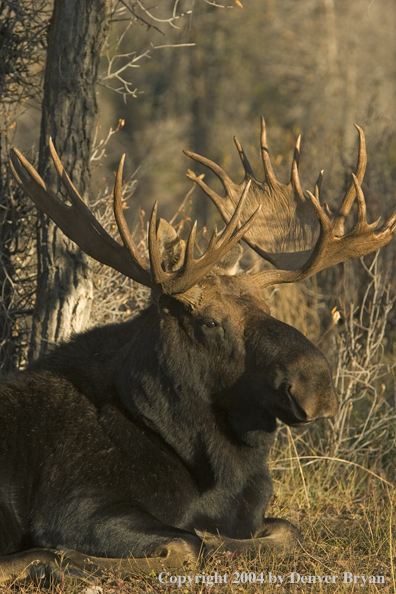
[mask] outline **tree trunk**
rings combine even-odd
[[[93,134],[97,111],[95,87],[101,50],[105,41],[106,21],[106,0],[55,0],[53,13],[48,33],[48,45],[44,87],[39,159],[39,171],[46,182],[59,189],[60,185],[50,161],[48,139],[52,138],[63,164],[83,199],[88,202],[91,175],[89,167]],[[30,353],[30,360],[44,353],[49,345],[65,339],[72,333],[84,330],[89,319],[93,295],[92,279],[88,260],[45,215],[39,212],[38,235],[38,277],[37,296]]]

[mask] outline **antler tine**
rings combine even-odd
[[[294,189],[298,196],[305,202],[305,198],[301,186],[298,169],[300,152],[301,138],[300,134],[297,139],[296,144],[294,150],[291,173],[291,182]]]
[[[156,285],[160,285],[161,292],[171,295],[175,295],[186,292],[200,281],[216,264],[243,236],[252,225],[260,207],[256,210],[244,224],[236,231],[239,220],[250,186],[249,181],[240,199],[237,207],[231,219],[227,225],[220,239],[216,244],[216,235],[213,234],[206,251],[198,260],[194,260],[193,255],[196,227],[196,222],[189,235],[184,261],[182,267],[176,271],[167,272],[162,269],[160,262],[158,240],[156,233],[156,205],[153,210],[150,222],[149,237],[150,255],[153,278]]]
[[[222,198],[206,184],[203,180],[203,176],[198,176],[189,169],[186,175],[189,179],[197,184],[209,197],[220,211],[222,210],[223,206],[223,202],[227,200],[227,198]]]
[[[218,235],[217,230],[217,226],[215,225],[211,238],[208,245],[207,250],[209,251],[213,249],[216,242],[217,236]]]
[[[220,239],[218,243],[218,248],[223,247],[223,245],[226,245],[229,240],[234,232],[239,222],[242,210],[244,206],[246,201],[246,197],[248,196],[251,184],[251,180],[249,180],[246,185],[241,197],[235,210]],[[259,206],[255,212],[259,211],[261,207]]]
[[[350,233],[352,235],[357,235],[361,232],[365,230],[374,230],[378,225],[380,218],[377,219],[374,223],[368,224],[367,221],[367,212],[365,200],[363,192],[358,179],[354,174],[352,174],[355,191],[357,199],[357,220]]]
[[[59,178],[66,191],[67,195],[75,208],[84,216],[88,216],[88,212],[93,226],[97,228],[99,232],[102,228],[93,215],[81,197],[71,180],[64,168],[53,144],[51,136],[49,139],[49,147],[51,156]]]
[[[242,146],[238,140],[236,136],[234,136],[234,142],[238,151],[240,159],[245,171],[245,175],[248,177],[254,178],[254,173],[245,152],[244,151]]]
[[[315,183],[315,191],[317,187],[318,195],[320,192],[321,186],[323,179],[324,174],[324,170],[321,170],[319,173],[318,177]]]
[[[233,182],[220,166],[215,163],[207,158],[192,152],[184,150],[184,154],[189,157],[208,168],[219,178],[223,185],[226,193],[234,186]],[[196,181],[203,189],[206,193],[208,189],[212,194],[213,193],[202,181],[201,185],[198,180],[194,177],[193,181]],[[206,186],[205,190],[203,186]]]
[[[72,235],[76,237],[81,227],[81,221],[85,220],[85,231],[90,231],[91,236],[94,229],[107,243],[114,248],[121,247],[116,241],[107,234],[97,221],[81,198],[64,170],[56,153],[54,162],[61,180],[73,205],[68,205],[55,194],[46,184],[34,168],[18,149],[11,148],[11,168],[18,183],[36,204],[42,210],[56,223],[69,238],[78,243]],[[75,208],[79,211],[82,217],[76,219]],[[50,141],[51,154],[56,151]],[[86,248],[82,248],[90,255]],[[99,236],[95,234],[92,239]]]
[[[318,178],[315,184],[314,191],[315,197],[316,195],[319,202],[319,198],[321,186],[323,180],[324,170],[321,170],[319,174]],[[323,208],[326,214],[327,214],[330,218],[332,215],[331,211],[327,203],[323,203]]]
[[[260,119],[261,123],[261,133],[260,137],[261,151],[263,166],[266,179],[267,183],[272,187],[273,187],[278,183],[271,164],[267,143],[266,126],[265,121],[262,115]]]
[[[134,256],[125,246],[120,244],[110,236],[98,222],[80,196],[63,167],[53,145],[50,140],[50,151],[58,174],[72,204],[68,205],[55,194],[45,183],[34,168],[16,148],[11,149],[11,168],[18,183],[36,204],[42,210],[53,220],[69,239],[73,241],[88,255],[142,284],[153,287],[149,273],[135,260]]]
[[[61,200],[57,197],[51,189],[47,187],[42,179],[33,167],[18,149],[12,147],[10,155],[10,167],[17,182],[41,209],[41,204],[48,203],[49,207],[52,203],[48,199],[49,196],[51,198],[56,206],[64,209],[65,213],[69,207]],[[35,192],[36,196],[33,198],[31,194]]]
[[[140,254],[130,232],[123,213],[122,204],[122,178],[125,159],[125,154],[123,154],[117,171],[114,189],[114,199],[113,206],[115,219],[122,241],[134,259],[141,268],[148,269],[146,263]]]
[[[189,157],[209,168],[221,181],[225,190],[225,196],[221,196],[209,187],[203,180],[204,175],[198,176],[190,170],[188,170],[187,177],[197,184],[206,194],[212,201],[221,214],[222,218],[227,222],[236,208],[240,194],[238,185],[234,184],[222,168],[212,161],[206,158],[186,150],[182,151]],[[253,176],[249,163],[247,166]],[[241,157],[242,163],[244,163],[242,155]],[[246,183],[246,177],[245,179],[243,183]],[[242,148],[240,148],[243,153]]]
[[[160,285],[166,278],[166,274],[161,265],[161,257],[158,239],[157,236],[157,218],[158,201],[156,201],[153,206],[150,218],[149,227],[148,243],[151,272],[152,278],[155,285]]]
[[[378,231],[378,234],[388,233],[386,232],[395,233],[396,231],[396,209],[395,209],[387,221],[382,225]]]
[[[355,184],[353,180],[345,195],[340,208],[336,216],[335,225],[338,235],[342,235],[344,232],[344,226],[356,196]],[[357,125],[355,125],[359,135],[359,142],[358,161],[355,174],[360,185],[362,183],[365,174],[367,162],[367,158],[365,138],[363,130]]]
[[[189,234],[186,246],[185,257],[184,262],[184,266],[186,270],[190,270],[192,268],[194,261],[194,254],[193,256],[196,235],[197,225],[197,221],[195,221],[191,230]]]

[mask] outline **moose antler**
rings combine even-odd
[[[122,175],[125,155],[122,158],[117,172],[114,190],[114,212],[123,245],[114,240],[98,222],[82,199],[65,171],[50,138],[49,146],[52,158],[59,177],[72,204],[68,205],[49,188],[34,168],[18,150],[13,148],[11,154],[11,168],[18,183],[37,205],[42,210],[57,224],[67,237],[76,243],[85,253],[138,282],[160,292],[172,295],[184,293],[200,281],[216,264],[242,237],[251,226],[259,207],[241,227],[237,229],[249,189],[248,183],[235,210],[220,239],[216,242],[216,228],[206,251],[201,257],[195,260],[193,254],[196,226],[196,222],[189,235],[183,264],[179,270],[168,272],[163,271],[160,253],[159,221],[157,222],[157,203],[153,206],[149,229],[149,249],[151,268],[147,265],[141,256],[127,226],[122,210]]]
[[[286,185],[281,184],[274,175],[267,148],[265,121],[261,118],[261,151],[265,177],[265,182],[258,181],[239,142],[234,138],[245,172],[245,177],[241,184],[235,184],[219,166],[208,159],[186,151],[187,155],[211,169],[221,179],[227,196],[221,197],[205,184],[201,178],[191,172],[187,175],[199,185],[215,204],[225,220],[229,217],[228,213],[242,192],[246,192],[247,184],[252,183],[245,203],[247,212],[261,204],[262,208],[256,219],[255,224],[242,238],[262,257],[275,265],[279,269],[261,272],[253,275],[263,287],[281,283],[295,282],[309,277],[321,270],[348,259],[365,255],[387,244],[396,232],[396,209],[384,225],[375,231],[379,221],[372,224],[367,224],[365,200],[361,187],[367,162],[364,133],[357,125],[359,140],[358,162],[353,180],[344,197],[341,206],[335,214],[331,214],[326,204],[322,207],[319,201],[319,194],[322,177],[321,173],[315,186],[314,194],[307,192],[307,199],[301,189],[298,172],[300,136],[297,141],[294,153],[290,182]],[[350,232],[344,233],[345,222],[357,196],[357,221]]]
[[[217,164],[206,158],[188,151],[184,151],[186,155],[211,169],[221,181],[227,194],[223,198],[207,186],[203,180],[189,170],[188,177],[198,184],[212,200],[222,215],[223,219],[227,222],[248,182],[252,183],[246,200],[245,213],[252,213],[260,203],[262,208],[256,219],[254,228],[245,234],[244,240],[262,257],[279,268],[297,269],[308,259],[319,233],[319,226],[316,214],[309,199],[304,196],[299,179],[298,168],[300,145],[300,136],[295,147],[290,180],[287,185],[280,183],[275,177],[269,156],[266,137],[265,119],[261,118],[261,152],[265,178],[262,183],[254,175],[252,168],[242,147],[234,136],[234,140],[246,175],[240,184],[235,184]]]

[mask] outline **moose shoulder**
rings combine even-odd
[[[121,204],[122,162],[117,175],[114,194],[115,214],[123,245],[116,242],[101,228],[78,195],[51,146],[55,167],[73,205],[67,206],[45,184],[24,157],[15,149],[12,158],[15,177],[28,194],[86,253],[152,289],[153,304],[129,322],[96,329],[76,337],[20,373],[5,379],[0,386],[0,555],[0,582],[14,577],[57,575],[61,571],[83,576],[87,571],[120,565],[133,571],[176,567],[212,550],[257,550],[259,546],[286,546],[299,536],[296,527],[284,520],[264,517],[273,486],[266,462],[278,419],[292,426],[335,414],[338,406],[328,365],[322,353],[297,330],[273,318],[261,295],[263,287],[303,279],[344,259],[368,253],[389,241],[395,232],[395,215],[377,231],[367,223],[361,187],[366,162],[362,132],[356,176],[335,216],[328,215],[319,203],[319,189],[305,198],[301,190],[297,172],[297,146],[289,185],[282,185],[275,179],[267,154],[264,121],[261,140],[266,182],[257,182],[238,142],[237,146],[247,175],[241,185],[234,184],[216,164],[190,152],[190,156],[213,169],[225,186],[226,198],[221,198],[190,172],[214,201],[228,224],[219,237],[215,231],[204,255],[194,260],[195,225],[185,245],[166,221],[156,222],[156,206],[151,216],[149,238],[150,267],[140,255],[123,218]],[[238,242],[243,238],[262,256],[282,269],[251,274],[229,274],[238,262]],[[344,234],[343,224],[357,195],[358,219],[351,232]],[[275,209],[281,196],[287,221]]]

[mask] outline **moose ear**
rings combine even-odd
[[[159,219],[157,226],[157,236],[159,241],[162,265],[162,268],[167,272],[175,271],[183,265],[186,246],[186,242],[180,239],[172,225],[163,219]],[[173,296],[190,309],[193,310],[198,306],[202,298],[202,290],[199,286],[194,286],[187,291]]]
[[[170,223],[161,218],[157,224],[157,236],[159,240],[162,263],[162,267],[166,272],[170,272],[179,269],[183,264],[186,246],[185,241],[179,238],[175,230]]]
[[[230,251],[226,253],[221,260],[217,263],[216,267],[219,273],[225,275],[235,275],[240,271],[239,266],[239,262],[243,252],[243,249],[240,243],[237,243]]]

